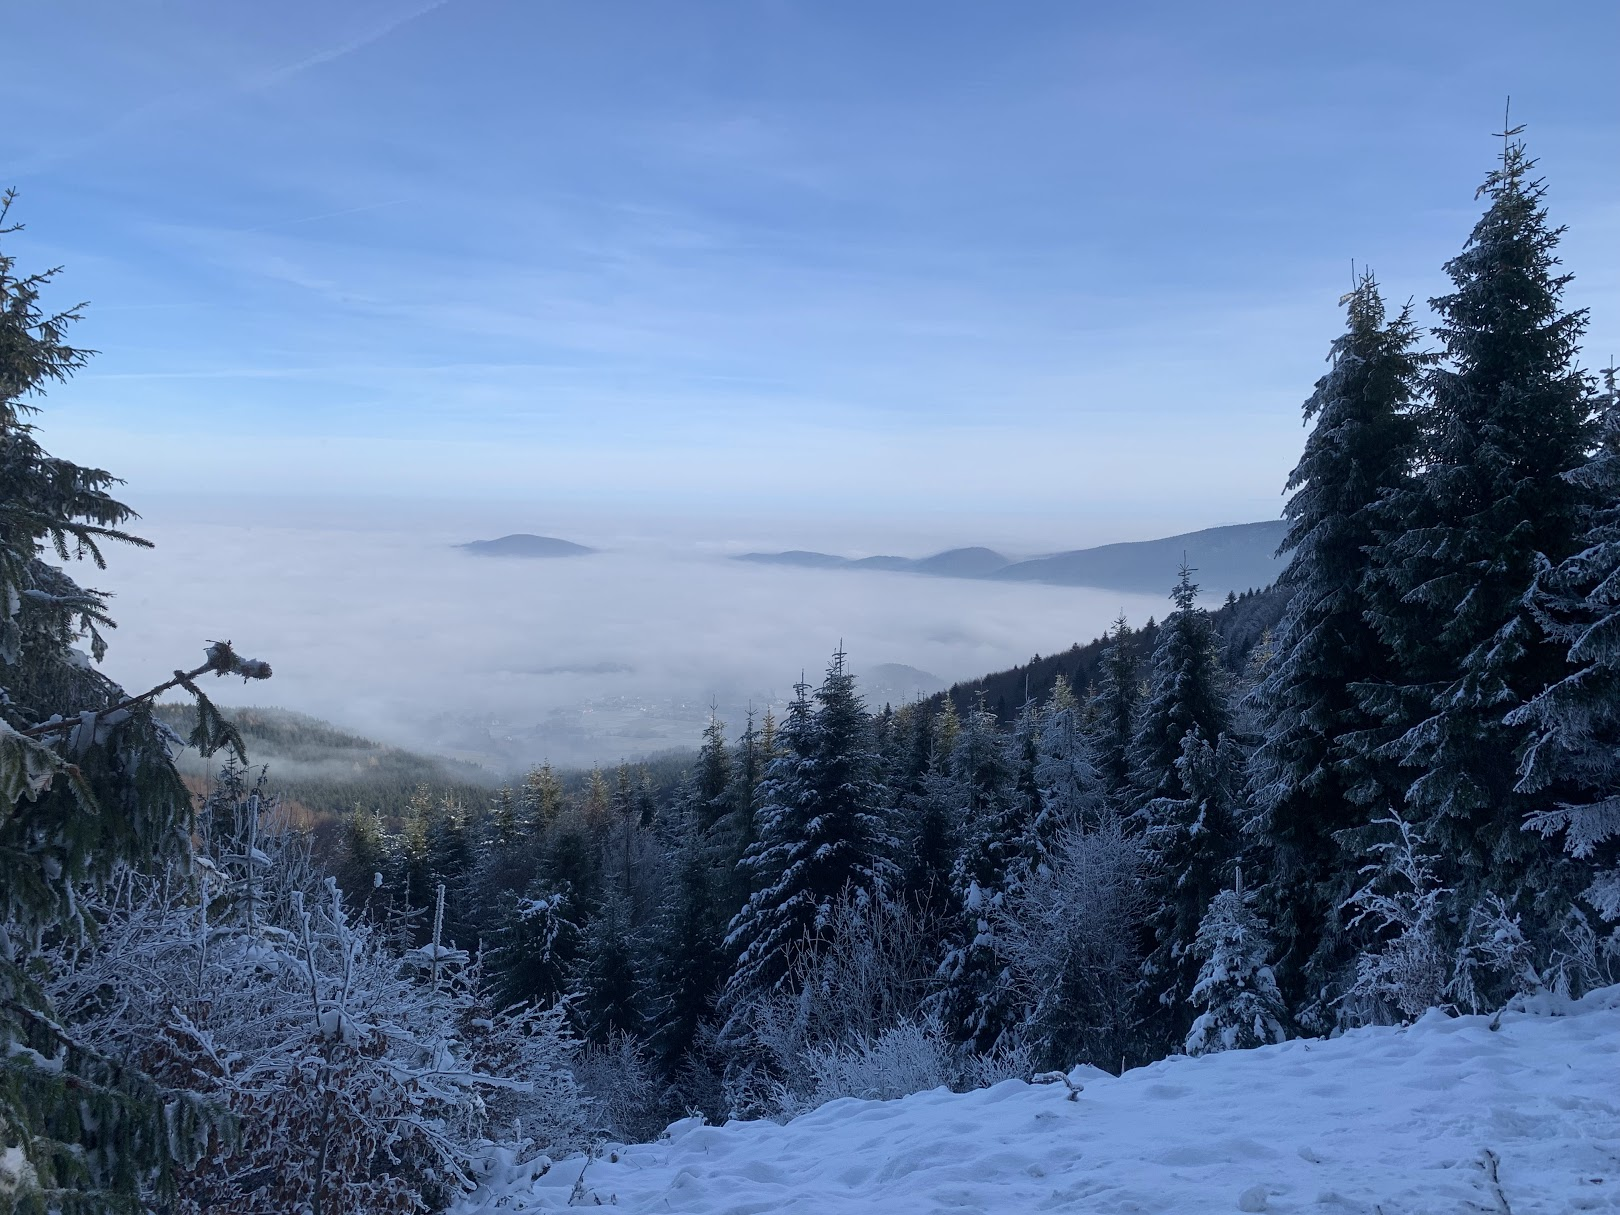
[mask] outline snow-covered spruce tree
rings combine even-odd
[[[437,885],[432,864],[432,842],[435,805],[430,789],[421,784],[412,793],[407,802],[399,835],[392,850],[392,872],[389,876],[390,893],[397,902],[401,927],[407,930],[411,946],[423,944],[428,930],[428,913]]]
[[[554,1005],[569,988],[581,950],[581,934],[575,915],[571,887],[552,888],[537,878],[521,897],[512,897],[508,902],[489,958],[502,1004],[532,1003],[544,1006]]]
[[[719,895],[730,875],[716,870],[712,848],[700,827],[696,790],[689,784],[682,789],[670,822],[675,832],[670,848],[661,913],[653,928],[654,950],[650,978],[652,1046],[655,1059],[667,1077],[673,1077],[685,1065],[713,1009],[725,971],[724,937],[727,917]]]
[[[712,709],[709,722],[705,729],[699,750],[695,776],[695,789],[700,826],[707,832],[714,828],[729,810],[728,798],[732,777],[732,756],[726,744],[723,726]]]
[[[1533,735],[1530,722],[1504,720],[1567,674],[1566,645],[1547,635],[1533,612],[1532,584],[1543,562],[1557,566],[1576,552],[1586,489],[1564,475],[1581,463],[1591,438],[1589,379],[1573,365],[1586,315],[1564,310],[1556,250],[1561,231],[1548,224],[1542,182],[1531,177],[1533,165],[1513,130],[1505,135],[1502,162],[1481,188],[1490,204],[1461,254],[1446,265],[1455,290],[1433,300],[1445,361],[1429,373],[1421,472],[1411,488],[1389,496],[1394,515],[1374,551],[1375,625],[1394,651],[1402,683],[1375,691],[1371,704],[1400,735],[1382,750],[1410,771],[1405,805],[1435,847],[1448,895],[1441,922],[1455,944],[1474,907],[1493,892],[1524,913],[1531,939],[1545,939],[1574,895],[1557,848],[1523,826],[1527,814],[1546,808],[1546,801],[1517,790],[1519,762]]]
[[[643,990],[638,971],[637,947],[629,925],[627,908],[621,896],[613,893],[598,909],[585,930],[578,975],[570,1004],[585,1039],[602,1046],[616,1035],[638,1036],[644,1031]]]
[[[470,947],[476,944],[476,910],[474,892],[468,880],[475,866],[474,828],[467,809],[458,799],[446,797],[440,800],[430,821],[428,836],[428,853],[431,889],[427,891],[429,906],[436,902],[436,894],[440,886],[453,893],[443,914],[443,930],[446,941]]]
[[[709,831],[719,873],[715,896],[720,905],[721,926],[745,903],[752,892],[747,872],[740,864],[757,837],[761,785],[769,759],[764,734],[756,725],[753,712],[750,708],[745,726],[734,747],[728,782],[724,792],[725,812]]]
[[[1099,664],[1097,683],[1087,706],[1088,731],[1097,768],[1108,794],[1121,804],[1130,800],[1129,790],[1132,769],[1131,750],[1135,730],[1139,679],[1132,632],[1122,614],[1113,623]]]
[[[1331,345],[1330,368],[1304,406],[1305,419],[1315,423],[1286,487],[1288,528],[1279,552],[1289,557],[1278,582],[1291,596],[1273,643],[1274,659],[1249,701],[1265,736],[1250,761],[1257,814],[1251,825],[1264,855],[1259,901],[1281,940],[1276,977],[1287,999],[1306,1023],[1324,1029],[1354,953],[1337,911],[1354,884],[1355,859],[1343,854],[1339,833],[1365,825],[1370,807],[1398,803],[1406,788],[1388,759],[1378,759],[1346,738],[1363,739],[1380,724],[1351,690],[1352,683],[1384,684],[1396,679],[1393,657],[1372,626],[1364,586],[1383,495],[1409,486],[1418,437],[1413,405],[1425,358],[1414,350],[1416,335],[1408,307],[1389,320],[1374,278],[1368,272],[1349,295],[1346,331]]]
[[[1017,767],[1008,739],[998,728],[996,717],[985,706],[982,692],[975,706],[963,717],[941,796],[946,797],[960,823],[963,842],[952,873],[953,902],[959,911],[940,966],[935,1006],[940,1023],[953,1040],[975,1053],[989,1053],[1018,1022],[1022,1013],[1005,978],[1006,962],[998,946],[994,917],[1011,883],[1020,876],[1021,848],[1026,844],[1035,809],[1016,787]]]
[[[1158,1037],[1167,1050],[1184,1042],[1190,1029],[1192,993],[1198,982],[1199,966],[1196,944],[1201,921],[1213,897],[1230,881],[1239,848],[1240,824],[1246,808],[1245,756],[1239,744],[1225,734],[1211,743],[1194,727],[1184,736],[1182,754],[1177,766],[1178,796],[1156,798],[1135,815],[1151,862],[1147,886],[1152,907],[1149,918],[1151,949],[1143,967],[1144,1024],[1150,1037]]]
[[[561,783],[548,761],[526,773],[518,798],[520,820],[533,836],[543,836],[555,824],[561,813],[564,798]]]
[[[902,711],[907,740],[899,771],[891,774],[891,786],[894,790],[900,846],[901,892],[905,899],[923,909],[928,918],[941,919],[960,910],[954,903],[951,875],[959,848],[960,823],[948,771],[950,752],[942,740],[959,732],[959,723],[948,698],[939,713],[921,701]]]
[[[1243,892],[1239,870],[1232,888],[1215,895],[1199,927],[1193,951],[1202,964],[1190,1000],[1200,1010],[1185,1041],[1186,1054],[1197,1055],[1232,1049],[1244,1049],[1284,1041],[1286,1011],[1269,961],[1274,944],[1263,920],[1253,907],[1253,895]]]
[[[18,227],[6,223],[13,196],[0,203],[0,1154],[6,1159],[7,1203],[21,1212],[135,1210],[141,1189],[171,1194],[175,1164],[189,1163],[209,1135],[210,1109],[185,1093],[163,1091],[146,1076],[85,1045],[51,1004],[46,947],[86,930],[85,900],[126,867],[153,868],[184,861],[188,854],[192,801],[170,758],[171,735],[148,711],[154,695],[179,686],[198,698],[198,723],[191,739],[204,750],[241,742],[195,683],[205,673],[268,677],[269,666],[237,658],[227,642],[210,645],[206,663],[134,698],[95,669],[106,649],[101,630],[112,627],[103,593],[80,587],[62,566],[76,558],[102,564],[101,543],[148,544],[123,530],[135,513],[109,495],[115,477],[48,454],[38,442],[31,419],[45,390],[83,366],[91,352],[68,345],[64,335],[79,311],[48,312],[40,298],[57,272],[20,273],[6,247]]]
[[[471,908],[470,921],[474,933],[464,939],[469,946],[482,941],[492,942],[501,925],[503,906],[519,891],[525,887],[535,868],[537,840],[532,827],[527,823],[519,796],[509,787],[502,787],[492,796],[489,813],[481,822],[472,865],[465,889],[455,892]],[[354,905],[359,906],[341,872],[340,880]]]
[[[862,898],[885,898],[894,887],[893,844],[885,811],[887,802],[869,716],[840,650],[834,654],[812,709],[807,685],[802,683],[781,730],[782,753],[770,766],[761,792],[760,837],[744,860],[756,890],[730,922],[726,945],[736,959],[724,991],[723,1008],[732,1009],[746,996],[778,986],[788,975],[788,951],[804,938],[815,935],[833,901],[849,888]]]
[[[1196,728],[1203,740],[1216,740],[1231,729],[1231,716],[1227,696],[1227,680],[1219,661],[1214,627],[1207,612],[1196,605],[1198,586],[1191,581],[1192,570],[1183,564],[1171,597],[1176,606],[1159,629],[1154,651],[1147,695],[1137,714],[1128,755],[1130,774],[1127,796],[1133,809],[1159,797],[1179,797],[1182,791],[1178,771],[1186,733]]]
[[[1537,618],[1552,639],[1566,647],[1570,672],[1510,715],[1508,725],[1529,727],[1534,734],[1521,763],[1518,791],[1536,802],[1527,825],[1547,835],[1561,835],[1569,855],[1591,866],[1585,900],[1607,921],[1620,925],[1620,399],[1614,367],[1605,370],[1600,409],[1600,444],[1591,458],[1569,475],[1594,498],[1576,555],[1538,573],[1533,603]],[[1620,935],[1611,937],[1611,948],[1620,948]]]
[[[336,868],[336,875],[351,906],[365,911],[368,916],[376,918],[385,914],[386,895],[381,889],[389,864],[387,841],[380,816],[374,809],[355,806],[344,827],[341,856]]]
[[[725,935],[730,916],[748,900],[750,876],[741,865],[754,836],[763,763],[760,735],[751,716],[734,749],[728,749],[718,720],[712,716],[694,770],[681,785],[665,823],[660,908],[650,927],[651,956],[647,964],[647,1018],[651,1058],[667,1079],[678,1079],[703,1063],[693,1055],[706,1033],[726,971]]]
[[[662,876],[663,847],[652,829],[656,817],[645,814],[637,781],[627,765],[621,764],[616,780],[613,829],[600,842],[600,863],[604,900],[618,899],[622,902],[626,929],[631,935],[643,940],[658,914],[663,887]],[[643,818],[649,818],[649,826],[643,826]]]
[[[1113,814],[1093,758],[1080,707],[1066,679],[1059,679],[1040,714],[1035,741],[1034,777],[1040,805],[1028,828],[1031,837],[1023,850],[1033,867],[1043,864],[1057,835],[1067,828],[1096,829]]]

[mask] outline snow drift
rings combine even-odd
[[[675,1123],[659,1141],[555,1163],[536,1178],[534,1167],[491,1179],[485,1191],[457,1209],[464,1215],[549,1211],[601,1203],[629,1211],[713,1214],[974,1211],[1010,1215],[1041,1211],[1417,1213],[1620,1211],[1620,987],[1609,987],[1576,1001],[1544,1001],[1491,1018],[1430,1013],[1408,1028],[1364,1028],[1331,1040],[1298,1040],[1252,1050],[1168,1059],[1115,1077],[1079,1068],[1085,1088],[1072,1101],[1067,1086],[1008,1082],[964,1095],[937,1090],[890,1102],[838,1100],[784,1125],[763,1121],[704,1128],[696,1119]]]

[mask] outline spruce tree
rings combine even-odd
[[[602,1045],[618,1034],[638,1036],[643,1032],[642,991],[636,962],[636,948],[623,899],[611,895],[599,908],[584,932],[579,965],[579,976],[573,988],[572,1010],[585,1039]]]
[[[369,915],[378,916],[384,910],[377,902],[378,878],[385,873],[389,865],[386,842],[380,818],[375,811],[355,805],[345,826],[341,862],[338,868],[337,877],[346,897],[346,904],[356,908],[366,908]]]
[[[567,992],[574,977],[583,945],[571,888],[548,888],[544,882],[536,879],[521,897],[509,897],[490,957],[497,993],[501,1005],[533,1004],[548,1008]]]
[[[941,985],[935,1001],[941,1022],[952,1037],[974,1052],[989,1052],[1018,1022],[1020,1013],[1005,975],[1006,963],[998,944],[995,923],[1011,882],[1015,880],[1033,809],[1017,788],[1018,762],[981,692],[973,709],[964,715],[951,757],[948,780],[943,791],[961,824],[963,842],[952,873],[953,901],[959,913],[939,970]]]
[[[1539,623],[1553,640],[1567,647],[1568,674],[1514,712],[1508,724],[1531,729],[1533,738],[1521,762],[1517,789],[1532,805],[1528,826],[1547,835],[1562,835],[1566,851],[1587,870],[1585,898],[1604,919],[1620,925],[1620,400],[1614,367],[1605,370],[1600,410],[1600,442],[1593,456],[1570,476],[1593,498],[1577,553],[1557,566],[1544,566],[1537,578],[1533,603]]]
[[[548,761],[529,771],[525,776],[519,800],[521,815],[531,833],[537,836],[545,834],[555,824],[561,813],[564,799],[561,783]]]
[[[720,905],[722,924],[744,905],[752,892],[748,869],[741,863],[757,839],[761,787],[768,759],[762,733],[755,725],[753,712],[750,708],[743,733],[733,749],[728,780],[722,792],[724,814],[709,831],[715,862],[719,872],[714,894]]]
[[[1195,725],[1183,737],[1182,754],[1177,764],[1178,796],[1153,799],[1137,815],[1152,862],[1149,877],[1151,948],[1143,968],[1144,1022],[1167,1050],[1184,1041],[1192,1025],[1192,994],[1198,982],[1199,962],[1196,945],[1201,923],[1212,899],[1231,879],[1239,848],[1239,829],[1246,802],[1245,756],[1236,741],[1224,735],[1209,741]]]
[[[467,947],[475,944],[476,907],[469,879],[475,865],[474,830],[465,807],[457,800],[444,796],[433,809],[428,825],[428,859],[430,889],[435,894],[439,886],[444,886],[448,892],[441,928],[444,940],[453,945]]]
[[[1387,683],[1398,677],[1392,655],[1369,621],[1366,550],[1375,544],[1384,496],[1409,487],[1419,434],[1413,408],[1423,364],[1408,306],[1390,321],[1371,273],[1363,275],[1348,298],[1346,331],[1331,345],[1330,369],[1304,404],[1305,419],[1315,423],[1285,489],[1292,494],[1283,512],[1289,524],[1278,553],[1289,559],[1277,583],[1289,593],[1289,604],[1273,642],[1274,659],[1251,699],[1264,737],[1252,760],[1257,816],[1253,825],[1264,849],[1265,880],[1258,895],[1283,944],[1277,975],[1285,995],[1314,1025],[1331,1025],[1330,1010],[1355,956],[1337,911],[1356,882],[1357,856],[1343,853],[1340,833],[1365,825],[1372,813],[1400,800],[1405,787],[1389,762],[1369,755],[1362,741],[1381,725],[1352,691],[1352,684]]]
[[[941,725],[950,706],[949,700],[937,715],[925,702],[910,706],[906,712],[909,737],[903,772],[897,775],[896,799],[902,896],[932,921],[955,912],[951,876],[958,850],[961,825],[949,773],[949,751],[943,748]],[[956,733],[956,716],[951,712],[952,734]]]
[[[650,1013],[653,1050],[665,1075],[673,1077],[687,1059],[713,1009],[725,971],[724,937],[727,915],[716,891],[724,889],[732,875],[727,871],[717,872],[710,843],[701,828],[700,796],[691,781],[679,795],[673,819],[675,826],[661,913],[654,927],[655,954],[650,979],[652,1002]]]
[[[893,843],[885,810],[888,800],[873,739],[871,721],[840,650],[835,653],[811,710],[807,685],[801,683],[783,730],[784,755],[772,763],[762,797],[760,839],[743,862],[758,883],[755,892],[731,923],[727,944],[737,958],[725,992],[728,1007],[751,993],[778,987],[788,974],[788,951],[803,942],[814,942],[836,900],[848,890],[863,899],[886,897],[894,887]]]
[[[1038,808],[1029,826],[1030,842],[1024,849],[1029,864],[1044,863],[1054,837],[1066,828],[1094,829],[1112,815],[1102,780],[1094,763],[1080,708],[1066,680],[1059,678],[1040,715],[1035,740],[1034,778],[1038,795]]]
[[[613,798],[611,786],[599,767],[593,767],[588,774],[583,797],[579,804],[579,815],[583,829],[598,836],[605,832],[613,822]]]
[[[792,865],[809,813],[810,791],[802,773],[813,755],[814,712],[808,683],[801,678],[785,715],[771,742],[778,752],[766,768],[760,791],[759,835],[738,863],[751,892],[747,901],[731,917],[723,944],[732,965],[724,988],[728,1005],[775,986],[787,971],[786,951],[795,941],[792,922],[784,922],[777,901],[791,892],[780,889]]]
[[[191,741],[207,754],[228,741],[242,758],[241,740],[202,693],[196,681],[204,673],[266,678],[269,666],[239,659],[224,641],[209,646],[207,663],[139,696],[129,696],[96,668],[107,650],[102,630],[111,628],[106,594],[80,586],[63,566],[77,558],[103,566],[102,544],[151,545],[123,529],[135,513],[110,495],[115,477],[45,452],[31,419],[45,390],[81,369],[92,352],[68,345],[64,335],[80,311],[48,312],[40,299],[56,272],[19,274],[13,257],[0,249],[0,708],[0,1151],[9,1177],[4,1201],[23,1213],[145,1210],[143,1195],[165,1202],[173,1197],[174,1166],[194,1163],[218,1125],[205,1106],[184,1093],[162,1091],[128,1060],[107,1058],[75,1038],[45,994],[45,945],[92,932],[85,900],[125,870],[149,873],[184,864],[190,855],[192,800],[171,758],[168,733],[149,711],[156,694],[179,686],[196,698],[198,714]],[[0,200],[0,247],[18,228],[6,223],[13,195]]]
[[[1131,746],[1135,730],[1139,683],[1133,634],[1123,613],[1113,623],[1099,663],[1097,683],[1087,707],[1088,729],[1098,771],[1110,796],[1122,802],[1128,799],[1131,774]]]
[[[709,722],[705,729],[699,751],[696,778],[696,790],[702,830],[709,831],[727,814],[732,772],[732,758],[725,741],[724,728],[712,709]]]
[[[394,851],[394,872],[392,884],[403,912],[414,915],[415,926],[412,945],[420,945],[426,942],[429,930],[426,923],[427,911],[433,904],[436,885],[432,861],[432,840],[434,805],[429,788],[423,785],[415,789],[407,803],[401,830]]]
[[[1561,303],[1570,276],[1559,274],[1556,250],[1562,230],[1549,226],[1541,183],[1515,130],[1505,133],[1502,162],[1481,188],[1490,203],[1461,254],[1445,266],[1455,290],[1433,300],[1445,361],[1430,372],[1422,471],[1411,489],[1390,495],[1394,517],[1374,551],[1375,624],[1394,652],[1401,682],[1373,690],[1369,702],[1398,736],[1380,751],[1408,768],[1407,809],[1443,857],[1443,884],[1452,892],[1443,917],[1454,943],[1475,907],[1492,893],[1526,916],[1527,930],[1539,937],[1566,902],[1555,848],[1521,827],[1537,802],[1515,788],[1532,727],[1512,714],[1568,672],[1562,646],[1535,619],[1531,592],[1538,567],[1560,564],[1575,553],[1586,490],[1564,475],[1581,463],[1590,440],[1588,379],[1573,364],[1586,316]]]
[[[452,892],[471,906],[475,933],[464,942],[470,947],[485,937],[492,938],[500,922],[503,900],[527,885],[535,870],[537,842],[525,821],[526,815],[517,793],[504,786],[493,795],[489,815],[484,822],[465,889]]]
[[[1240,873],[1232,889],[1223,890],[1213,898],[1198,930],[1194,952],[1202,964],[1190,998],[1201,1011],[1193,1023],[1185,1042],[1186,1053],[1193,1055],[1279,1043],[1286,1037],[1284,1004],[1269,963],[1273,945],[1264,921],[1252,905],[1254,897],[1244,895]]]
[[[1192,570],[1184,564],[1171,595],[1176,607],[1158,630],[1153,656],[1148,695],[1137,717],[1127,758],[1130,770],[1128,795],[1134,807],[1156,798],[1179,797],[1182,791],[1178,768],[1186,735],[1196,729],[1200,737],[1213,742],[1229,731],[1231,720],[1226,691],[1226,677],[1219,663],[1214,627],[1207,612],[1195,604],[1199,587],[1190,580]]]

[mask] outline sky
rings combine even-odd
[[[76,338],[102,352],[40,418],[53,449],[118,471],[135,506],[189,498],[202,516],[220,499],[352,503],[506,502],[523,531],[575,510],[928,521],[973,540],[1034,531],[1080,544],[1273,516],[1302,438],[1299,407],[1319,373],[1354,266],[1372,265],[1393,301],[1434,295],[1480,209],[1473,192],[1497,153],[1507,95],[1548,180],[1577,304],[1592,308],[1592,363],[1620,347],[1620,96],[1613,80],[1620,7],[1609,3],[1130,4],[741,0],[725,4],[380,0],[252,5],[195,0],[59,0],[10,6],[1,86],[0,181],[18,188],[24,264],[65,263],[60,302],[92,301]]]
[[[658,715],[664,741],[695,740],[706,703],[733,719],[847,646],[855,669],[900,662],[957,681],[1096,637],[1120,611],[1137,623],[1166,606],[1161,597],[738,566],[729,554],[787,548],[916,556],[967,543],[1025,555],[1275,517],[1303,436],[1300,406],[1322,370],[1354,268],[1373,267],[1393,304],[1435,296],[1482,208],[1474,192],[1499,153],[1507,98],[1546,177],[1576,306],[1591,309],[1588,366],[1620,351],[1620,7],[1610,3],[962,3],[955,0],[733,0],[729,2],[26,0],[6,8],[0,90],[0,185],[19,190],[8,246],[25,269],[64,265],[52,304],[90,303],[73,339],[100,352],[70,384],[53,388],[37,421],[52,453],[113,470],[157,550],[122,553],[83,580],[115,594],[110,674],[129,687],[149,687],[215,636],[275,665],[273,686],[219,692],[305,710],[393,741],[462,752],[486,732],[558,758],[552,722],[591,724],[569,758],[614,758],[636,747],[624,730]],[[562,536],[606,550],[576,563],[482,563],[450,546],[515,530]]]

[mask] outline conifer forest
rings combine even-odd
[[[89,585],[106,551],[145,544],[117,477],[43,445],[54,403],[93,358],[76,341],[73,270],[21,264],[14,251],[21,218],[43,233],[52,215],[8,194],[0,234],[0,1204],[21,1212],[370,1213],[461,1210],[497,1170],[523,1166],[587,1193],[586,1165],[684,1122],[790,1121],[844,1097],[876,1101],[1074,1075],[1113,1078],[1176,1056],[1200,1057],[1578,999],[1620,981],[1620,388],[1581,348],[1589,317],[1568,305],[1556,197],[1518,131],[1507,133],[1423,326],[1398,286],[1407,266],[1358,271],[1315,387],[1303,383],[1304,445],[1286,485],[1281,577],[1223,602],[1201,592],[1197,568],[1164,569],[1164,611],[1026,667],[897,705],[869,700],[842,649],[739,731],[713,717],[694,755],[573,770],[544,764],[498,788],[402,786],[399,799],[338,809],[331,830],[313,835],[285,812],[285,786],[221,707],[241,695],[271,704],[278,661],[205,636],[160,688],[121,688],[102,672],[116,607]],[[208,780],[182,779],[180,755],[207,757]]]

